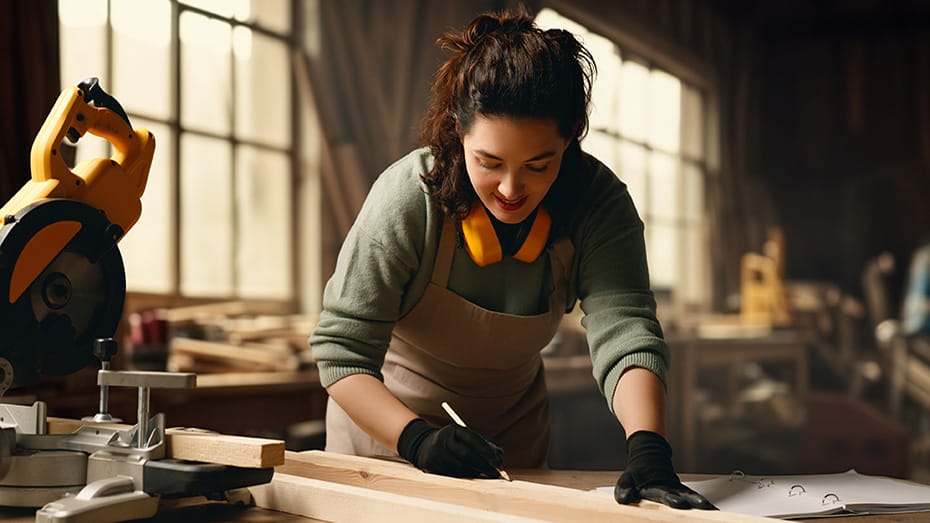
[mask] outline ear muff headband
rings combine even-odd
[[[477,201],[473,203],[471,211],[461,223],[466,250],[473,261],[478,265],[482,267],[501,261],[503,257],[501,246],[490,218],[482,204]],[[530,263],[536,260],[546,246],[551,226],[551,218],[544,208],[540,207],[537,211],[529,233],[520,248],[513,257],[526,263]]]

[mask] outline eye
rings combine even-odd
[[[546,172],[549,168],[549,164],[547,163],[543,165],[527,165],[527,168],[531,171],[535,172],[540,173]]]
[[[491,164],[487,163],[480,160],[478,162],[479,166],[483,169],[490,170],[494,170],[500,167],[501,163]]]

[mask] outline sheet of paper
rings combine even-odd
[[[700,493],[722,510],[729,512],[780,518],[797,518],[807,516],[823,516],[839,513],[876,513],[930,511],[930,486],[886,477],[864,475],[851,470],[844,473],[818,475],[776,476],[749,476],[739,473],[706,480],[684,482],[687,486]],[[612,495],[613,486],[596,488],[597,491]]]

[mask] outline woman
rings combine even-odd
[[[671,450],[665,439],[665,374],[669,360],[648,282],[642,225],[624,184],[600,162],[582,152],[579,142],[586,132],[594,63],[588,51],[567,31],[538,29],[526,12],[480,15],[459,34],[447,34],[437,42],[451,54],[437,73],[423,134],[426,145],[389,166],[378,178],[345,241],[324,295],[324,310],[309,340],[330,398],[326,414],[327,450],[358,455],[402,457],[428,472],[461,477],[499,477],[499,467],[544,467],[549,439],[549,411],[540,351],[553,338],[563,314],[580,299],[595,375],[608,403],[627,433],[628,463],[614,494],[621,504],[648,498],[681,508],[713,508],[704,498],[683,486],[671,466]],[[453,424],[440,405],[447,400],[470,427]]]

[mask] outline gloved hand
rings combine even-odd
[[[694,508],[716,510],[716,507],[701,495],[681,483],[674,470],[671,460],[672,450],[665,438],[655,432],[647,431],[637,431],[627,439],[627,464],[614,489],[614,497],[619,504],[633,503],[646,499],[668,505],[675,508],[686,509]]]
[[[448,476],[466,478],[497,478],[501,477],[496,468],[502,466],[502,449],[470,429],[450,424],[438,429],[430,425],[420,417],[411,421],[403,430],[398,441],[398,451],[399,455],[424,471]]]

